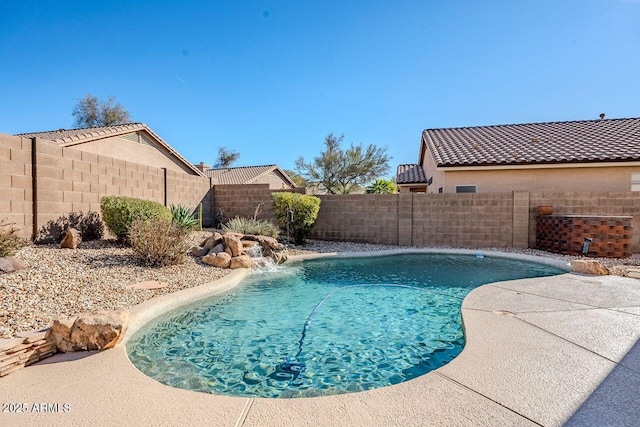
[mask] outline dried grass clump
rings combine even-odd
[[[236,217],[226,222],[228,223],[222,225],[223,230],[242,234],[259,235],[277,238],[280,232],[278,228],[270,222],[265,220],[260,220],[249,218]]]
[[[15,223],[10,223],[5,218],[0,221],[0,257],[13,256],[19,250],[26,245],[26,240],[21,238],[16,234],[18,229],[14,227]]]
[[[154,267],[160,267],[174,265],[183,263],[187,257],[187,252],[190,245],[188,241],[188,232],[181,228],[170,219],[164,218],[153,218],[148,220],[136,219],[131,223],[128,237],[136,260],[145,266]]]

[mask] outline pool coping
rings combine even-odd
[[[75,410],[65,413],[0,414],[0,421],[8,416],[12,425],[31,425],[42,420],[51,425],[81,424],[90,415],[101,425],[115,425],[119,419],[165,425],[181,422],[185,425],[209,424],[224,425],[364,425],[381,424],[423,425],[425,417],[433,424],[479,425],[483,424],[554,425],[575,421],[611,419],[622,414],[622,420],[640,420],[629,403],[603,408],[598,392],[615,372],[622,370],[630,384],[640,386],[640,372],[624,361],[628,356],[640,358],[636,334],[626,339],[633,344],[620,360],[605,353],[623,339],[617,336],[594,347],[585,337],[571,337],[575,324],[563,328],[562,322],[553,322],[552,316],[579,313],[581,323],[598,326],[603,313],[635,328],[640,315],[640,282],[634,279],[606,276],[589,276],[567,273],[558,276],[493,283],[477,287],[465,298],[462,308],[467,344],[461,354],[448,365],[405,383],[358,393],[309,398],[289,399],[248,398],[213,395],[172,388],[156,382],[137,370],[128,359],[125,345],[140,328],[171,310],[232,288],[249,273],[245,270],[236,270],[218,281],[156,298],[131,308],[131,323],[122,342],[110,351],[81,354],[60,354],[0,380],[0,395],[3,401],[56,402],[70,401]],[[457,249],[398,249],[386,251],[303,255],[292,257],[290,263],[315,258],[381,256],[402,253],[442,253],[492,256],[533,261],[568,269],[567,264],[556,259],[500,252]],[[545,346],[573,357],[571,365],[559,360],[541,371],[546,359],[524,353],[515,359],[511,353],[523,349],[535,353]],[[537,337],[535,344],[523,338],[516,348],[508,343],[523,336]],[[619,298],[607,305],[601,300],[613,292]],[[110,408],[115,404],[118,408],[117,417],[99,408]],[[578,370],[583,365],[596,372],[595,376]],[[557,308],[542,310],[546,304]],[[615,397],[624,402],[624,393]],[[558,395],[550,383],[564,394]],[[564,405],[553,399],[566,400]],[[504,371],[495,372],[500,365]]]

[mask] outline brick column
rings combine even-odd
[[[512,246],[515,248],[528,248],[529,230],[529,192],[523,192],[513,191],[513,224],[512,231],[513,229]]]
[[[398,193],[399,200],[398,207],[398,217],[399,221],[398,234],[398,246],[408,246],[412,245],[413,213],[413,193]]]

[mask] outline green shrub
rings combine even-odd
[[[188,232],[176,224],[171,218],[161,217],[147,219],[134,219],[130,227],[128,237],[134,254],[134,258],[140,263],[146,266],[157,267],[180,264],[186,259],[188,250],[190,246],[188,239]]]
[[[199,223],[198,219],[194,218],[193,214],[191,210],[185,206],[181,205],[171,205],[170,208],[174,223],[186,231],[193,230]]]
[[[12,256],[19,250],[26,245],[26,240],[21,238],[15,233],[19,230],[13,227],[14,223],[9,223],[5,218],[0,221],[0,257]]]
[[[290,226],[292,235],[296,244],[303,244],[316,220],[320,206],[320,200],[318,197],[288,192],[276,192],[272,193],[273,207],[274,212],[277,219],[283,228]],[[290,209],[293,214],[293,220],[289,225],[288,218],[288,213]]]
[[[56,244],[60,242],[64,236],[64,233],[70,228],[74,228],[80,231],[83,241],[98,240],[102,238],[104,233],[104,225],[98,213],[89,211],[88,214],[73,212],[62,216],[55,220],[51,220],[41,227],[37,234],[35,241],[38,244]]]
[[[241,218],[236,216],[236,217],[230,220],[225,224],[221,225],[223,230],[245,234],[260,235],[277,238],[280,232],[277,226],[268,221],[249,218]]]
[[[161,204],[156,202],[129,197],[121,196],[110,196],[101,198],[101,210],[102,218],[109,230],[116,235],[119,241],[127,242],[129,230],[134,220],[138,219],[145,220],[157,218],[172,219],[171,211]]]

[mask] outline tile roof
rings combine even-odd
[[[260,177],[274,171],[277,171],[284,176],[291,186],[296,187],[296,185],[286,173],[276,165],[270,165],[252,166],[238,167],[218,168],[205,170],[204,174],[212,178],[214,184],[223,185],[246,184],[254,183]]]
[[[17,134],[19,136],[30,138],[36,137],[46,139],[54,142],[61,146],[70,146],[81,143],[143,130],[153,137],[157,142],[197,175],[203,176],[202,172],[189,162],[172,147],[144,123],[128,123],[124,124],[99,127],[72,129],[61,129],[49,131],[38,132]]]
[[[142,123],[128,123],[126,124],[115,125],[100,127],[69,129],[61,129],[48,131],[28,133],[19,134],[17,135],[29,138],[37,137],[53,141],[62,144],[78,141],[91,140],[101,137],[106,137],[125,132],[133,132],[147,126]]]
[[[417,164],[403,164],[398,166],[397,170],[396,179],[397,184],[422,183],[427,183],[427,178],[424,171],[422,166]]]
[[[421,162],[425,147],[432,153],[435,162],[438,167],[572,163],[640,161],[640,118],[614,119],[539,123],[436,129],[428,129],[423,132],[421,152]]]

